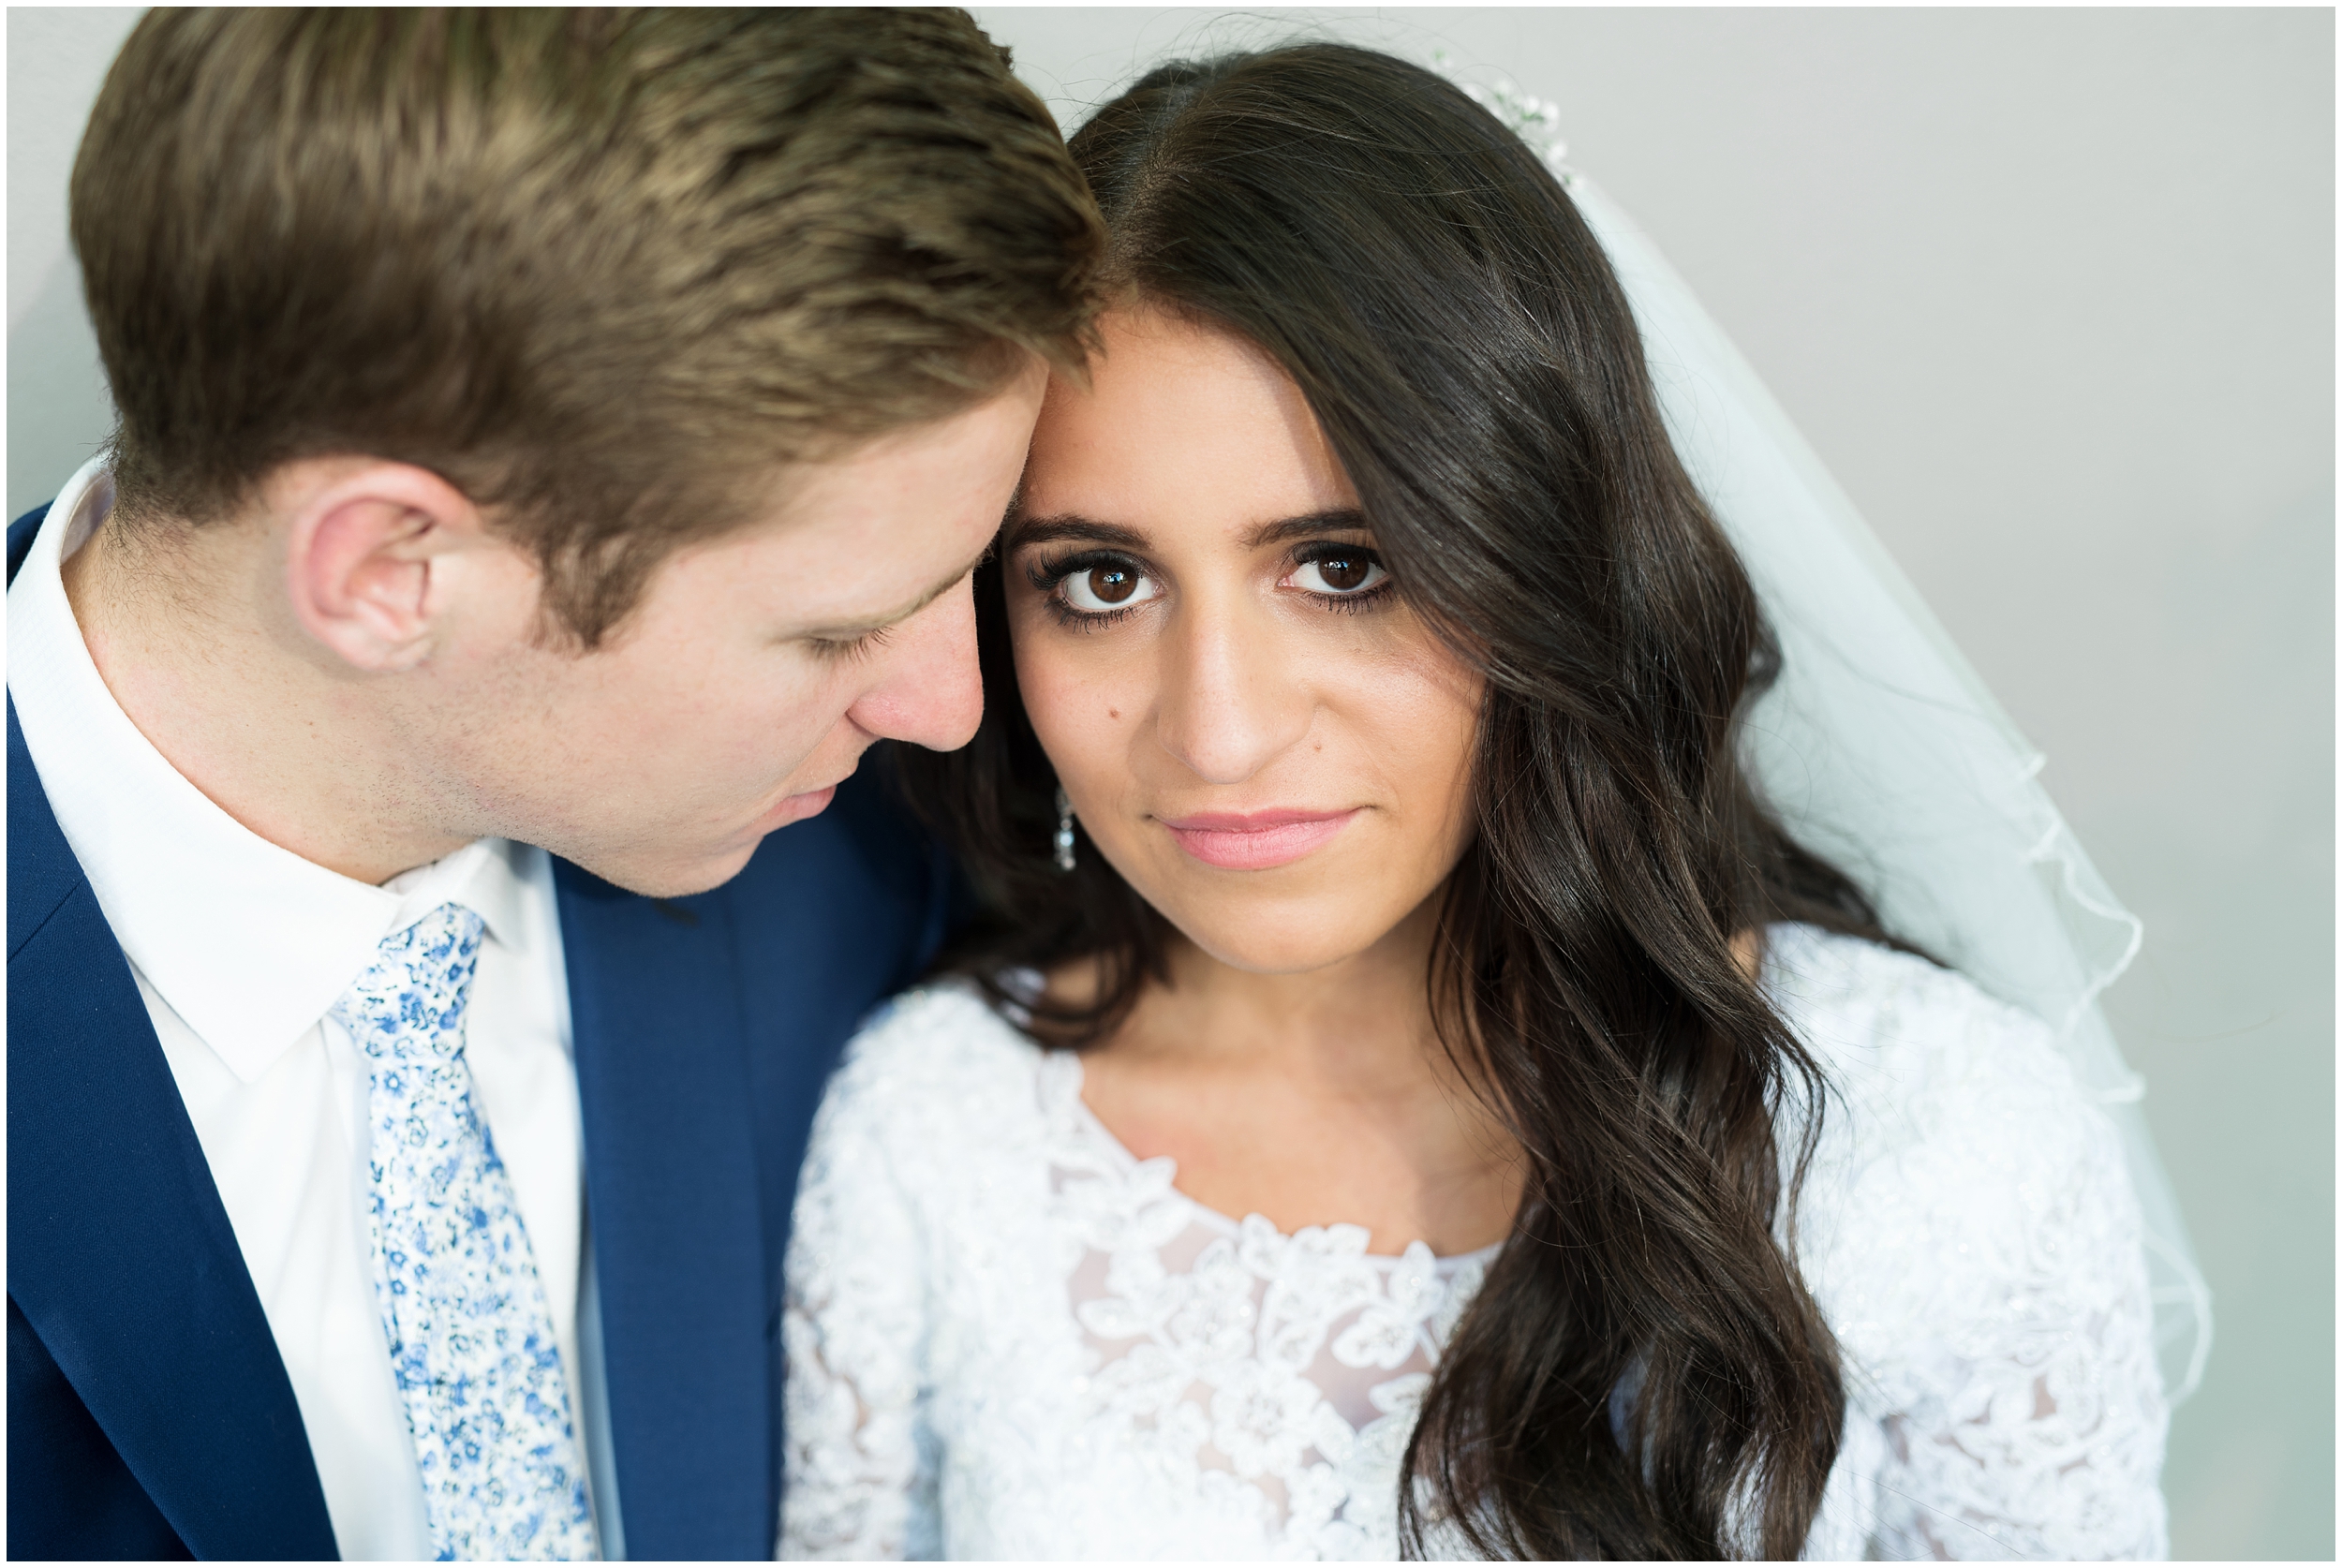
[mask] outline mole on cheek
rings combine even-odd
[[[1119,710],[1110,708],[1109,711],[1109,720],[1119,719]]]

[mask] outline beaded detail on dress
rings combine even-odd
[[[1042,1051],[964,988],[914,991],[866,1028],[834,1080],[818,1121],[798,1200],[784,1323],[790,1363],[784,1557],[1388,1559],[1394,1556],[1398,1464],[1441,1347],[1477,1286],[1487,1255],[1438,1261],[1419,1243],[1397,1258],[1367,1255],[1365,1230],[1341,1224],[1283,1235],[1264,1220],[1223,1218],[1178,1192],[1171,1161],[1134,1159],[1082,1105],[1079,1058]],[[2159,1472],[2164,1426],[2136,1212],[2112,1126],[2080,1093],[2039,1024],[1921,961],[1801,927],[1777,926],[1769,939],[1767,984],[1834,1085],[1797,1231],[1801,1266],[1843,1345],[1849,1398],[1846,1437],[1807,1551],[1812,1557],[2154,1557],[2164,1549]]]

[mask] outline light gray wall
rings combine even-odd
[[[7,12],[7,271],[8,301],[7,515],[12,518],[49,497],[95,451],[111,428],[112,413],[65,229],[67,184],[82,129],[111,57],[142,11],[133,7],[16,7]]]
[[[1466,67],[1498,67],[1561,108],[1574,159],[1639,217],[1749,356],[2052,765],[2045,779],[2112,883],[2149,925],[2142,959],[2108,998],[2216,1293],[2220,1329],[2204,1391],[2176,1417],[2167,1482],[2181,1556],[2328,1559],[2334,1554],[2334,215],[2333,16],[2330,10],[1285,10],[1216,22],[1210,11],[980,8],[1031,81],[1073,119],[1164,53],[1318,30]],[[134,12],[13,10],[9,22],[9,510],[45,497],[102,437],[107,416],[62,236],[63,170],[105,61]]]

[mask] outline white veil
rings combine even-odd
[[[2048,1021],[2085,1087],[2101,1101],[2121,1132],[2144,1219],[2159,1356],[2168,1398],[2175,1406],[2198,1386],[2211,1342],[2211,1301],[2139,1104],[2145,1086],[2125,1062],[2096,998],[2138,952],[2143,927],[2112,895],[2037,777],[2044,761],[2000,707],[1767,390],[1647,236],[1592,182],[1563,164],[1550,105],[1508,90],[1460,84],[1548,155],[1626,289],[1676,450],[1747,567],[1782,645],[1784,673],[1750,713],[1744,757],[1758,790],[1799,840],[1847,872],[1871,895],[1889,928],[1948,962],[1989,992]]]

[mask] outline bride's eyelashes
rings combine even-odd
[[[1393,579],[1377,552],[1370,547],[1314,540],[1297,547],[1292,554],[1293,568],[1278,584],[1305,594],[1327,607],[1354,614],[1384,603],[1393,589]]]
[[[1121,552],[1092,550],[1040,561],[1029,567],[1026,573],[1060,624],[1093,629],[1119,621],[1138,608],[1163,596],[1161,581],[1149,574],[1144,563]]]
[[[1026,575],[1061,624],[1090,630],[1111,625],[1164,595],[1164,586],[1141,560],[1119,551],[1089,550],[1039,561],[1028,567]],[[1300,593],[1325,608],[1356,614],[1385,603],[1395,586],[1389,571],[1371,547],[1313,540],[1297,547],[1288,557],[1290,567],[1276,586]]]

